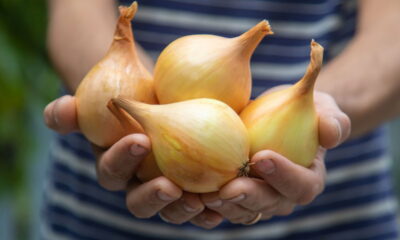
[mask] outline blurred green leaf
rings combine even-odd
[[[18,226],[18,234],[22,236],[27,232],[27,223],[30,210],[29,200],[26,196],[27,184],[26,179],[27,171],[34,163],[31,158],[35,145],[33,136],[32,109],[42,109],[48,101],[56,97],[58,86],[58,80],[47,57],[45,39],[47,17],[46,0],[0,0],[0,197],[5,194],[14,196],[17,206],[16,226]]]

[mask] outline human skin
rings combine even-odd
[[[352,122],[352,137],[365,133],[398,114],[400,101],[394,92],[399,91],[398,70],[391,59],[399,58],[399,41],[387,40],[383,35],[388,37],[399,36],[395,26],[389,31],[383,31],[387,26],[399,21],[393,9],[398,10],[398,3],[394,0],[388,0],[386,5],[379,6],[372,0],[363,0],[361,6],[360,29],[347,49],[333,61],[324,67],[317,82],[318,89],[328,93],[317,92],[315,101],[320,120],[319,125],[321,148],[311,167],[307,169],[294,164],[279,154],[267,150],[256,153],[251,160],[258,163],[252,166],[261,178],[238,178],[225,185],[219,192],[201,195],[184,192],[164,176],[145,183],[131,181],[140,162],[149,151],[151,143],[145,135],[137,134],[126,136],[106,150],[97,150],[97,170],[100,184],[108,190],[127,190],[126,201],[128,209],[138,218],[147,218],[159,213],[168,222],[179,224],[189,221],[196,225],[209,229],[215,227],[225,218],[235,223],[250,223],[260,211],[264,220],[276,215],[286,215],[291,213],[296,204],[308,204],[323,190],[324,184],[325,168],[323,160],[325,149],[334,147],[344,141],[350,134],[350,118]],[[48,39],[49,51],[54,64],[68,88],[73,92],[85,74],[103,55],[110,44],[116,20],[115,3],[110,0],[65,1],[59,0],[51,0],[50,5],[50,19]],[[74,97],[66,96],[49,103],[44,112],[45,121],[49,127],[61,133],[79,131],[76,116]],[[380,59],[378,68],[372,57],[365,57],[365,52],[372,53],[375,59]],[[368,26],[373,26],[373,32],[379,31],[379,36],[372,37]],[[142,51],[142,58],[151,69],[151,63]],[[65,19],[79,19],[78,25]],[[386,15],[377,19],[376,14]],[[365,82],[371,83],[371,87],[366,87]],[[363,71],[355,71],[360,66]],[[77,10],[90,8],[90,11]],[[362,102],[357,106],[357,99]]]

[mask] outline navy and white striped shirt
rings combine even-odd
[[[390,160],[387,153],[385,133],[383,129],[378,129],[358,139],[349,141],[328,152],[326,159],[327,177],[325,190],[315,201],[306,206],[297,207],[293,214],[283,217],[277,217],[249,226],[236,225],[224,222],[214,230],[204,230],[189,224],[179,226],[166,223],[156,217],[146,220],[138,220],[130,214],[125,205],[125,194],[121,192],[109,192],[98,185],[95,172],[95,161],[89,144],[83,136],[78,134],[57,137],[53,146],[49,171],[49,179],[46,185],[42,230],[43,239],[103,239],[112,240],[135,239],[203,239],[207,240],[220,239],[339,239],[343,240],[372,239],[397,239],[396,206],[390,175]],[[325,47],[325,63],[336,56],[354,36],[357,19],[357,2],[352,0],[160,0],[141,0],[139,4],[139,10],[133,22],[135,38],[155,60],[165,46],[180,36],[191,34],[214,34],[229,37],[238,36],[263,19],[269,20],[275,34],[264,39],[254,53],[252,60],[253,86],[253,97],[273,86],[296,82],[302,77],[309,61],[310,40],[314,39]],[[120,3],[130,4],[131,0]]]

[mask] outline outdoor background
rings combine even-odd
[[[46,55],[45,41],[46,21],[47,21],[45,0],[0,0],[0,236],[0,240],[38,239],[38,223],[40,219],[40,203],[45,174],[48,151],[52,133],[45,127],[42,121],[42,111],[46,104],[56,97],[59,90],[59,81],[56,74],[52,68]],[[389,124],[395,161],[393,171],[398,173],[395,179],[400,194],[400,121]]]

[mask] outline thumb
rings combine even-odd
[[[136,171],[141,163],[144,161],[151,148],[151,142],[147,136],[143,134],[131,134],[124,137],[114,144],[108,149],[100,153],[99,149],[95,149],[97,153],[97,172],[98,180],[101,186],[108,190],[121,190],[126,188],[130,179],[135,176]]]
[[[253,156],[252,160],[255,164],[252,166],[259,176],[261,176],[267,183],[284,196],[294,202],[300,204],[306,204],[312,201],[323,190],[325,181],[325,175],[326,173],[323,158],[325,151],[322,147],[319,151],[312,164],[308,169],[291,161],[278,153],[268,150],[264,150],[257,153]]]
[[[68,95],[66,95],[55,100],[47,105],[44,110],[43,115],[45,123],[48,127],[61,134],[66,134],[74,131],[78,131],[79,129],[77,118],[75,97]]]

